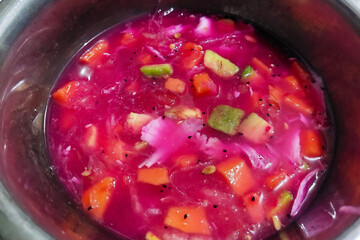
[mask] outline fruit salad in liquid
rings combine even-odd
[[[92,218],[100,224],[126,238],[154,240],[161,239],[263,239],[282,229],[298,216],[314,195],[329,165],[332,139],[332,133],[321,80],[298,59],[279,49],[250,24],[214,15],[195,14],[185,11],[162,11],[111,28],[87,43],[73,58],[62,72],[51,94],[48,107],[46,128],[48,149],[57,175],[72,199]]]

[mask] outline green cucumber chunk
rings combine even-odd
[[[248,66],[243,70],[242,74],[242,78],[245,78],[250,77],[254,74],[254,70],[250,65]]]
[[[227,78],[232,76],[236,74],[239,70],[239,68],[233,63],[227,59],[226,59],[214,52],[210,50],[206,50],[205,52],[204,61],[204,65],[218,75],[218,76]]]
[[[244,115],[244,111],[240,109],[231,107],[227,105],[217,105],[213,110],[208,121],[208,125],[213,128],[224,133],[231,135],[235,135],[239,126],[240,122]]]
[[[169,64],[156,64],[152,65],[146,65],[140,68],[140,70],[145,76],[152,77],[160,77],[168,75],[171,75],[173,72],[172,66]]]

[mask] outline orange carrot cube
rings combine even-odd
[[[255,182],[252,174],[250,169],[242,158],[233,157],[221,163],[216,167],[217,171],[221,173],[229,183],[237,195],[242,195],[252,189],[252,188],[255,184]]]
[[[217,87],[216,85],[210,77],[208,73],[204,72],[202,73],[196,74],[193,78],[194,87],[195,93],[197,96],[207,96],[217,94]]]
[[[90,216],[91,215],[98,220],[101,221],[103,217],[105,211],[108,205],[111,198],[111,196],[115,188],[115,178],[111,177],[107,177],[102,180],[94,185],[93,185],[83,193],[82,198],[82,204],[84,209],[89,212]]]
[[[325,146],[324,145],[324,140],[321,132],[313,130],[308,129],[306,130],[302,130],[300,133],[300,147],[302,155],[312,158],[319,157],[323,155]]]
[[[108,50],[109,46],[108,42],[104,40],[101,40],[95,44],[91,49],[87,51],[80,57],[80,61],[84,62],[85,63],[90,63],[94,61],[97,58]]]
[[[173,92],[180,93],[180,94],[184,93],[185,89],[185,82],[179,79],[175,78],[168,78],[165,83],[165,88]]]
[[[154,185],[160,185],[169,183],[169,180],[168,171],[166,168],[158,167],[156,168],[144,168],[138,169],[137,180],[137,181]]]
[[[186,233],[195,233],[209,235],[210,233],[209,225],[207,221],[206,214],[204,209],[199,207],[198,208],[192,207],[171,207],[168,211],[167,215],[164,221],[165,225],[178,229]]]

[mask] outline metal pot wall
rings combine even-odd
[[[336,206],[345,204],[349,205],[360,206],[360,128],[360,35],[360,17],[348,2],[329,0],[224,0],[220,1],[200,0],[196,1],[184,0],[141,0],[137,1],[123,0],[38,0],[34,1],[4,0],[0,3],[0,164],[0,239],[110,239],[116,236],[87,219],[69,200],[55,177],[45,149],[43,124],[46,101],[51,87],[62,68],[76,51],[86,42],[98,33],[119,22],[127,20],[142,13],[151,12],[160,7],[164,9],[172,7],[237,15],[255,22],[290,44],[299,51],[302,55],[325,80],[330,102],[334,111],[337,137],[336,141],[334,161],[331,171],[317,198],[302,218],[288,228],[287,234],[299,239],[310,237],[317,239],[353,239],[360,236],[360,222],[357,215],[343,214],[336,211]],[[338,217],[329,220],[326,226],[320,227],[315,224],[324,218],[329,218],[336,213]],[[316,231],[308,232],[315,227]]]

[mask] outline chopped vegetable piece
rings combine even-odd
[[[250,193],[243,196],[243,200],[248,214],[249,214],[251,218],[253,223],[258,223],[262,222],[265,218],[264,209],[262,201],[262,195],[258,192],[252,192],[254,193]]]
[[[193,77],[194,89],[197,96],[203,96],[216,95],[218,91],[218,87],[216,85],[213,81],[208,74],[209,73],[203,72],[205,73],[201,73],[197,74]]]
[[[279,197],[277,203],[276,207],[275,207],[269,212],[267,216],[268,218],[272,218],[275,215],[279,215],[289,207],[291,202],[293,201],[293,195],[288,191],[284,191]]]
[[[103,215],[108,205],[111,198],[112,193],[115,188],[115,178],[111,177],[107,177],[102,180],[94,185],[93,185],[83,193],[82,198],[82,204],[84,209],[89,212],[90,216],[91,215],[98,220],[101,221],[103,217]]]
[[[221,77],[230,77],[234,75],[239,72],[239,68],[229,60],[224,58],[216,53],[210,50],[206,50],[205,52],[204,61],[204,65],[211,70]]]
[[[141,64],[146,65],[152,63],[152,56],[150,54],[146,53],[143,53],[139,55],[138,59]]]
[[[207,175],[215,173],[216,169],[217,168],[213,165],[208,165],[210,166],[206,166],[204,169],[203,167],[202,174]]]
[[[246,119],[242,121],[238,129],[238,132],[242,133],[245,138],[250,141],[258,144],[266,142],[270,137],[273,133],[273,129],[271,125],[266,121],[255,113],[251,113]]]
[[[255,181],[253,177],[250,169],[247,165],[243,159],[234,157],[223,162],[216,166],[217,171],[219,171],[226,179],[232,187],[234,191],[237,195],[242,195],[248,191],[251,190],[254,185],[255,185]]]
[[[145,238],[145,240],[160,240],[156,235],[151,232],[147,232]]]
[[[282,171],[279,174],[268,177],[265,181],[265,186],[270,189],[275,189],[287,180],[288,177],[286,173]]]
[[[136,42],[136,40],[135,36],[131,33],[127,33],[123,34],[123,35],[120,41],[121,46],[122,45],[128,46],[131,45]]]
[[[152,65],[146,65],[140,68],[140,70],[145,76],[152,77],[162,77],[167,75],[171,75],[173,72],[172,66],[169,64],[156,64]]]
[[[183,68],[189,70],[200,64],[203,59],[204,52],[202,46],[196,44],[191,42],[189,42],[185,44],[180,53],[180,62]]]
[[[284,95],[284,93],[282,89],[278,87],[276,87],[269,85],[269,103],[270,103],[275,106],[279,109],[280,109],[280,104],[282,103]]]
[[[290,66],[290,68],[303,87],[309,84],[311,79],[310,75],[300,64],[297,60],[293,60]]]
[[[300,98],[294,95],[289,95],[284,98],[284,102],[293,108],[305,114],[312,114],[314,111],[314,107]]]
[[[252,60],[252,64],[253,64],[256,70],[258,70],[258,71],[266,76],[270,75],[272,71],[269,67],[265,65],[262,61],[255,57]]]
[[[309,129],[305,130],[300,131],[300,144],[301,154],[304,156],[311,158],[321,157],[324,153],[324,140],[321,132]]]
[[[106,145],[104,151],[105,158],[107,161],[107,163],[113,164],[117,161],[124,161],[126,157],[125,156],[126,153],[125,148],[125,144],[122,140],[118,139],[111,139],[106,142]]]
[[[218,106],[214,108],[212,112],[208,121],[209,126],[215,129],[230,135],[235,135],[239,126],[241,120],[244,115],[244,111],[240,109],[236,108],[233,108],[227,105],[218,105]]]
[[[249,65],[249,66],[246,67],[242,73],[242,78],[246,78],[252,76],[255,72],[253,68]]]
[[[274,227],[278,232],[281,228],[282,226],[282,224],[278,216],[274,215],[273,217],[272,215],[272,219]]]
[[[91,148],[93,148],[97,146],[98,138],[98,128],[92,124],[85,127],[87,128],[86,130],[85,137],[86,145]]]
[[[251,87],[259,87],[266,86],[265,82],[262,76],[255,71],[254,70],[249,64],[244,70],[242,74],[242,82],[247,82],[245,83],[250,84]]]
[[[154,185],[160,185],[169,183],[169,181],[168,170],[165,168],[159,167],[157,168],[144,168],[138,169],[137,180],[137,181]]]
[[[94,45],[91,49],[86,52],[80,57],[80,61],[84,62],[85,63],[90,63],[92,62],[108,50],[109,46],[108,42],[104,40],[101,40]]]
[[[128,116],[126,121],[126,125],[125,126],[130,129],[135,133],[140,133],[143,127],[150,122],[154,118],[151,116],[146,114],[142,114],[131,112]]]
[[[180,167],[186,167],[194,165],[197,161],[198,159],[196,155],[192,154],[184,154],[186,155],[182,155],[176,158],[175,163],[176,161],[179,166],[180,164]]]
[[[301,90],[303,90],[301,85],[300,84],[298,80],[295,76],[291,75],[286,77],[285,76],[285,80],[288,84],[295,92]]]
[[[71,81],[61,88],[56,91],[56,92],[52,94],[52,96],[58,103],[63,104],[65,105],[70,103],[72,97],[76,94],[81,83],[77,81]]]
[[[185,82],[177,78],[168,78],[165,83],[165,88],[173,92],[180,93],[180,94],[184,93],[186,85],[185,86]]]
[[[250,106],[249,110],[253,112],[259,110],[260,106],[261,108],[262,103],[262,99],[260,93],[258,92],[253,91],[250,97],[249,106]]]
[[[164,221],[165,225],[178,229],[186,233],[195,233],[209,235],[210,233],[209,225],[207,221],[206,215],[204,209],[200,207],[197,208],[193,207],[171,207],[168,211],[167,215]]]
[[[200,109],[196,108],[191,108],[183,105],[179,105],[170,109],[165,112],[165,117],[174,119],[183,120],[190,118],[197,118],[201,119],[202,117],[202,115]]]

